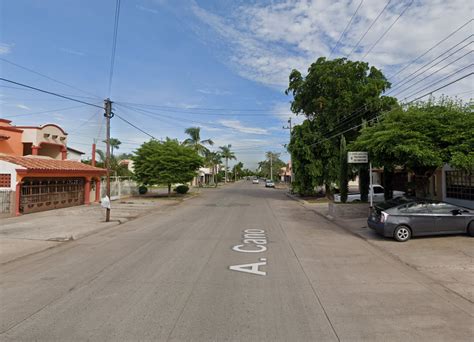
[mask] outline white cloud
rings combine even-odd
[[[242,123],[238,120],[220,120],[219,123],[226,127],[228,127],[238,131],[242,133],[255,134],[267,135],[268,133],[269,135],[268,130],[262,128],[254,127],[250,127],[242,125]]]
[[[157,14],[159,13],[158,10],[157,10],[147,7],[140,5],[136,5],[136,8],[142,11],[145,11],[150,13]]]
[[[27,106],[22,104],[17,104],[16,107],[22,109],[26,110],[30,110],[30,107]]]
[[[62,47],[61,46],[60,51],[65,52],[65,53],[74,55],[79,56],[85,56],[86,54],[80,51],[68,48],[64,48]]]
[[[215,95],[219,96],[224,95],[229,95],[233,94],[229,91],[217,89],[197,89],[196,91],[206,95]]]
[[[206,43],[217,45],[215,50],[222,54],[221,59],[243,77],[280,89],[287,87],[289,74],[293,68],[305,72],[311,63],[321,56],[328,56],[356,8],[359,2],[347,0],[340,1],[326,0],[282,0],[245,3],[230,11],[225,15],[219,15],[201,7],[194,1],[191,7],[192,11],[202,24],[195,30]],[[417,0],[411,6],[364,60],[381,69],[389,76],[408,62],[421,54],[471,18],[474,3],[461,0]],[[348,31],[344,36],[332,57],[341,57],[349,53],[366,30],[385,5],[387,1],[365,0]],[[393,1],[365,37],[357,50],[350,57],[354,60],[361,59],[374,43],[397,17],[411,0]],[[470,34],[471,24],[460,31],[409,68],[400,77],[405,76],[427,61],[432,59]]]
[[[11,52],[13,45],[14,44],[0,43],[0,55],[5,55],[11,53]]]

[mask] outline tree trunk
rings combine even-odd
[[[227,176],[228,162],[228,158],[226,158],[225,174],[225,183],[227,183]]]
[[[171,193],[171,185],[172,184],[168,183],[168,197],[170,197]]]
[[[331,199],[333,199],[333,195],[332,195],[330,186],[329,184],[325,184],[325,192],[326,198],[333,200]]]
[[[361,164],[359,167],[359,190],[361,194],[361,202],[367,202],[368,200],[369,189],[370,177],[369,169],[367,164]]]
[[[393,198],[393,178],[394,172],[387,169],[389,168],[385,167],[384,166],[383,173],[383,178],[384,196],[385,200],[388,200]]]

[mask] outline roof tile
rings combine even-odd
[[[103,173],[107,171],[102,168],[94,167],[90,165],[75,161],[67,160],[58,160],[46,158],[25,157],[4,155],[0,155],[0,160],[2,160],[25,167],[27,170],[44,171],[77,171],[88,172],[95,171],[99,173]]]

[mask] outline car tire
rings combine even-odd
[[[411,231],[409,227],[404,225],[401,225],[397,227],[394,232],[394,239],[399,242],[404,242],[408,241],[411,237]]]
[[[470,222],[467,229],[467,233],[469,236],[474,237],[474,221],[473,221],[471,222]]]

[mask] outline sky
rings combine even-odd
[[[229,144],[245,167],[253,169],[265,156],[266,151],[280,152],[283,161],[289,161],[289,156],[284,146],[289,141],[288,118],[298,125],[304,118],[290,113],[291,96],[284,95],[291,69],[298,69],[304,74],[312,62],[323,56],[332,58],[347,57],[352,60],[362,60],[382,70],[393,86],[387,95],[396,96],[401,102],[411,100],[472,71],[472,2],[459,0],[365,0],[345,1],[323,0],[263,0],[257,1],[221,0],[121,0],[115,60],[110,91],[109,83],[116,0],[20,0],[15,1],[0,1],[0,76],[4,78],[101,106],[108,96],[113,102],[113,110],[116,115],[111,122],[111,136],[123,141],[118,152],[132,152],[150,137],[120,119],[125,119],[157,139],[168,137],[184,140],[186,127],[201,126],[201,138],[215,141],[213,149]],[[68,146],[84,151],[89,157],[92,141],[97,140],[102,149],[105,133],[103,109],[56,97],[0,80],[0,117],[12,120],[14,125],[37,125],[56,123],[68,131]],[[473,92],[472,76],[432,94],[455,96],[469,102]]]

